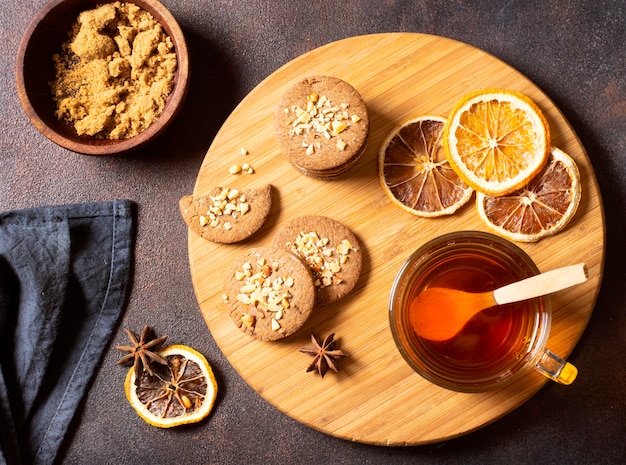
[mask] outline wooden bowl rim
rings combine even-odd
[[[31,72],[26,65],[28,54],[36,54],[40,44],[33,44],[33,38],[46,33],[46,21],[57,15],[66,16],[66,11],[72,13],[71,22],[75,22],[79,12],[95,7],[104,3],[113,3],[118,0],[52,0],[45,5],[32,20],[22,37],[18,50],[16,62],[16,86],[21,105],[34,126],[45,136],[58,145],[78,153],[89,155],[121,155],[135,150],[150,142],[165,130],[179,112],[186,97],[189,83],[189,61],[187,45],[181,28],[172,14],[157,0],[123,0],[137,5],[153,15],[173,41],[177,58],[177,68],[175,74],[173,90],[168,97],[163,111],[157,120],[142,132],[131,138],[118,140],[100,139],[88,136],[78,136],[71,124],[59,122],[53,126],[40,114],[43,110],[33,101],[38,97],[42,99],[41,95],[33,97],[27,83],[27,72]],[[48,121],[56,117],[47,114]],[[52,103],[52,94],[49,99]],[[57,127],[62,127],[61,132]]]

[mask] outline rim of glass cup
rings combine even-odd
[[[398,304],[415,281],[412,277],[415,270],[437,257],[444,250],[467,245],[475,245],[495,247],[522,262],[531,274],[538,274],[539,270],[534,262],[526,252],[515,244],[499,236],[485,232],[468,230],[444,234],[428,241],[413,252],[402,265],[393,283],[388,304],[390,330],[397,348],[410,367],[427,380],[444,388],[462,392],[483,392],[499,388],[509,384],[533,368],[544,349],[549,335],[551,320],[551,312],[550,299],[546,297],[538,299],[538,304],[543,306],[539,321],[535,321],[531,339],[535,341],[524,356],[515,365],[516,369],[502,373],[497,377],[489,377],[468,382],[445,378],[421,365],[416,355],[412,353],[411,348],[416,337],[410,327],[407,316],[403,314]]]

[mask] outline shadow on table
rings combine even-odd
[[[239,100],[238,78],[224,51],[217,48],[217,45],[191,31],[185,30],[190,59],[190,82],[187,96],[179,115],[167,130],[154,142],[131,155],[135,160],[164,163],[171,161],[177,163],[203,159],[214,137]]]

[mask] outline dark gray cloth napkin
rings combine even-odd
[[[73,417],[96,370],[125,304],[130,282],[135,230],[135,210],[133,202],[126,200],[45,207],[0,213],[0,465],[49,464],[54,461]]]

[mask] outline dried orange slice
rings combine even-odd
[[[556,148],[552,148],[548,163],[542,172],[525,187],[509,195],[494,197],[477,192],[477,205],[480,218],[498,233],[512,240],[523,242],[533,242],[561,231],[570,221],[576,212],[581,196],[580,174],[575,162],[568,154]]]
[[[453,108],[444,131],[443,144],[446,155],[452,167],[466,183],[478,191],[491,195],[505,195],[518,189],[526,184],[541,171],[548,159],[550,144],[550,133],[547,121],[538,107],[532,100],[522,93],[504,89],[491,89],[466,94]]]
[[[434,217],[452,214],[470,199],[474,190],[464,182],[450,166],[443,152],[441,141],[446,119],[438,116],[423,116],[408,120],[390,132],[381,146],[379,153],[379,177],[382,187],[394,204],[408,212],[421,217]]]
[[[145,371],[141,376],[138,385],[135,385],[135,372],[132,366],[127,374],[124,386],[127,399],[139,415],[148,423],[154,426],[165,428],[197,422],[205,418],[211,412],[217,393],[217,384],[212,370],[205,357],[194,349],[183,345],[171,345],[157,352],[169,361],[166,366],[157,364],[153,365],[154,377]]]

